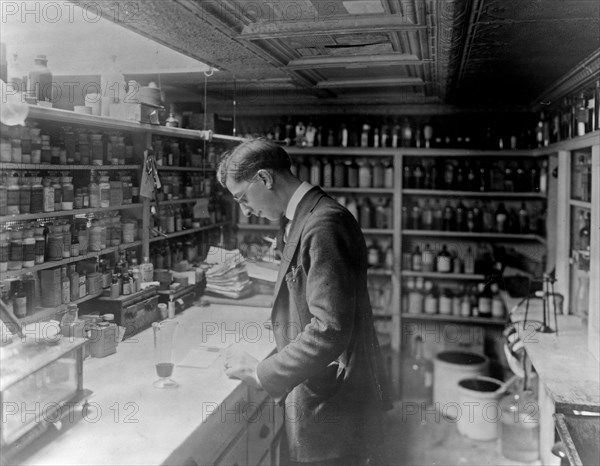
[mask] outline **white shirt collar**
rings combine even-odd
[[[286,209],[285,216],[290,222],[288,223],[290,224],[294,217],[298,206],[303,197],[314,187],[309,182],[302,182],[300,186],[296,190],[293,194],[289,201]]]

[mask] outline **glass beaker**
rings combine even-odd
[[[171,319],[158,322],[152,324],[154,339],[154,356],[157,374],[160,378],[152,384],[154,387],[159,388],[171,389],[179,387],[179,384],[170,378],[173,372],[174,364],[172,360],[172,356],[174,343],[174,338],[179,322]]]

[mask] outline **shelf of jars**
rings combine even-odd
[[[124,165],[110,165],[68,164],[24,163],[2,162],[0,164],[0,170],[36,170],[59,171],[84,171],[99,170],[114,171],[137,170],[141,169],[141,165],[130,164]]]
[[[178,237],[216,229],[227,226],[231,225],[231,222],[227,221],[201,227],[184,230],[171,233],[163,234],[150,238],[149,241],[151,243],[163,240],[166,240]]]
[[[546,240],[542,236],[534,234],[507,233],[475,232],[447,231],[424,230],[402,230],[402,236],[436,237],[451,237],[468,239],[469,238],[473,239],[507,241],[535,241],[546,245]]]
[[[466,317],[444,314],[424,314],[402,313],[401,316],[404,319],[409,320],[432,321],[454,323],[488,325],[493,325],[502,326],[506,325],[506,318],[482,317],[476,317],[474,316]]]
[[[89,259],[97,258],[100,256],[141,246],[143,241],[138,240],[128,243],[124,243],[117,246],[108,247],[101,250],[88,252],[88,253],[66,258],[59,260],[51,260],[35,265],[32,267],[24,267],[17,270],[8,270],[0,273],[0,280],[4,280],[18,277],[27,273],[31,273],[47,269],[60,267]]]
[[[143,204],[137,203],[133,204],[126,204],[114,206],[90,208],[77,209],[54,212],[43,212],[31,214],[8,215],[0,217],[0,223],[17,222],[37,220],[43,220],[41,219],[69,216],[75,216],[121,210],[127,210],[141,208]]]
[[[66,311],[69,304],[74,304],[78,305],[89,300],[102,296],[103,290],[94,294],[90,294],[66,304],[62,304],[56,307],[46,308],[42,307],[38,307],[33,310],[30,315],[19,319],[20,325],[26,325],[37,322],[45,322],[54,318],[55,318]]]
[[[547,198],[546,194],[538,192],[486,192],[470,191],[448,190],[426,189],[403,189],[402,193],[406,195],[432,196],[449,197],[462,197],[485,198],[489,197],[492,198],[522,198],[543,199]]]
[[[417,277],[453,280],[468,280],[481,281],[485,279],[485,275],[481,274],[441,272],[429,272],[406,270],[401,270],[401,276],[406,277]]]

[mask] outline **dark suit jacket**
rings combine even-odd
[[[290,229],[290,237],[285,246],[275,292],[272,320],[278,352],[258,364],[258,376],[265,390],[276,400],[285,404],[285,421],[291,459],[297,461],[319,461],[367,452],[382,440],[381,421],[382,410],[390,407],[381,356],[372,321],[372,313],[367,288],[367,265],[365,240],[359,226],[350,212],[319,189],[315,187],[308,192],[299,204]]]

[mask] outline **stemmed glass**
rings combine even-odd
[[[158,322],[152,324],[154,339],[154,356],[157,374],[160,378],[154,382],[153,386],[157,388],[172,389],[179,387],[179,384],[170,378],[173,372],[174,365],[172,358],[174,338],[179,322],[171,319]]]

